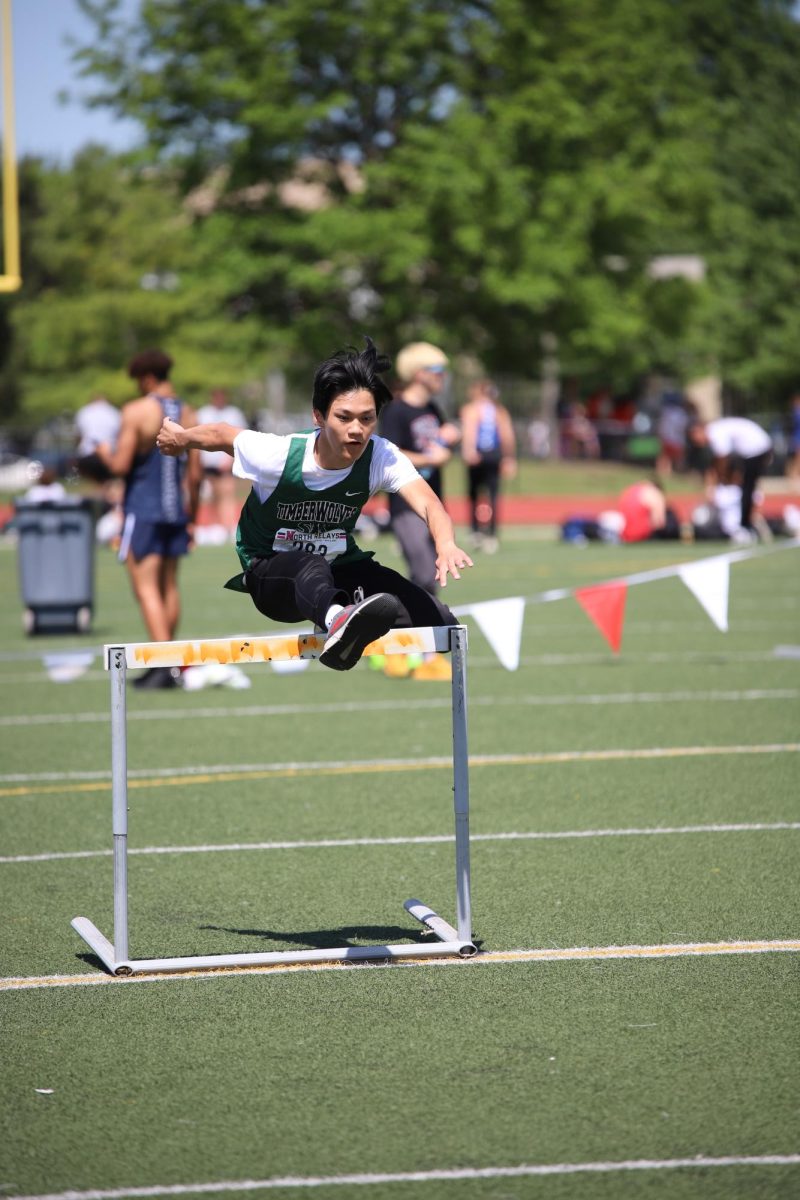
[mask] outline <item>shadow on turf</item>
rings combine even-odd
[[[105,974],[111,974],[105,964],[96,955],[89,953],[80,953],[75,955],[75,958],[91,967],[98,969]]]
[[[348,926],[335,929],[282,932],[274,930],[233,928],[214,925],[202,925],[199,929],[233,934],[286,944],[293,947],[304,946],[314,949],[329,949],[370,945],[382,946],[401,941],[423,945],[427,940],[427,935],[406,926]]]
[[[207,931],[222,932],[282,943],[295,948],[306,946],[313,949],[332,949],[357,947],[366,945],[380,947],[401,941],[422,946],[428,942],[431,935],[403,926],[347,926],[336,929],[286,932],[271,930],[244,929],[212,925],[204,925],[197,928]],[[93,953],[79,953],[75,957],[86,965],[98,969],[105,974],[109,974],[108,967]],[[479,952],[483,944],[479,939],[472,939]],[[207,951],[196,951],[193,953],[207,953]]]

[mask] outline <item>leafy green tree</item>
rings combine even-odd
[[[714,182],[709,139],[696,135],[711,115],[708,91],[698,85],[696,54],[676,5],[592,0],[563,4],[508,0],[470,5],[403,0],[387,9],[357,0],[230,3],[200,0],[189,11],[176,0],[149,0],[132,31],[114,21],[115,0],[80,0],[102,35],[80,55],[88,75],[105,83],[97,98],[142,121],[154,151],[179,162],[190,187],[224,163],[223,203],[238,216],[237,233],[249,248],[251,266],[241,285],[271,327],[314,356],[364,322],[391,345],[421,332],[482,353],[490,366],[535,370],[542,333],[556,333],[569,367],[606,366],[630,373],[671,352],[690,315],[697,292],[679,281],[666,288],[653,284],[645,270],[649,257],[699,243]],[[281,184],[316,168],[327,200],[313,211],[293,211],[281,202]],[[257,213],[247,210],[254,187],[263,189]],[[343,163],[358,184],[348,188]]]
[[[34,161],[24,163],[22,190],[24,285],[19,297],[7,303],[9,350],[6,362],[5,419],[29,426],[63,412],[71,412],[99,391],[118,401],[130,397],[132,384],[125,374],[125,363],[138,350],[150,345],[164,345],[176,359],[178,385],[203,399],[209,387],[241,378],[259,341],[259,323],[249,312],[240,320],[224,309],[225,299],[208,268],[215,249],[210,236],[198,247],[196,224],[167,169],[148,169],[90,146],[66,169]]]
[[[63,173],[39,167],[29,225],[31,269],[22,298],[12,305],[13,351],[29,409],[33,379],[47,405],[102,364],[111,374],[142,339],[167,343],[193,382],[221,373],[242,382],[277,364],[305,379],[310,362],[369,330],[391,351],[409,337],[426,336],[481,359],[489,369],[537,375],[543,342],[556,336],[563,371],[622,384],[655,365],[688,376],[717,370],[743,394],[776,398],[796,370],[800,118],[796,77],[799,29],[787,0],[440,0],[398,0],[388,7],[360,0],[144,0],[139,18],[126,25],[116,0],[78,0],[98,34],[76,57],[101,103],[141,122],[146,146],[138,164],[88,156]],[[675,254],[700,256],[708,268],[704,283],[654,277],[653,261]],[[139,281],[152,272],[178,275],[175,291],[143,292]]]
[[[709,268],[710,296],[695,326],[695,354],[711,354],[733,398],[752,406],[782,405],[796,387],[800,369],[800,315],[795,298],[800,269],[800,80],[796,69],[800,56],[800,30],[794,5],[783,3],[752,3],[748,0],[710,4],[695,0],[686,13],[705,83],[713,100],[716,115],[713,146],[716,186],[704,248]]]

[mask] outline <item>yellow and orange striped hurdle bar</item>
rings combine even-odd
[[[404,908],[439,940],[430,942],[283,951],[135,959],[129,953],[127,858],[128,810],[126,681],[128,669],[155,667],[184,667],[208,664],[253,664],[318,658],[326,640],[324,634],[303,633],[109,645],[104,646],[104,665],[110,676],[111,710],[112,808],[114,879],[114,942],[110,942],[87,917],[76,917],[70,924],[112,974],[122,975],[255,965],[400,959],[449,955],[468,956],[476,953],[471,926],[467,712],[467,632],[465,626],[423,627],[393,630],[367,647],[363,654],[404,655],[426,653],[450,653],[452,662],[452,736],[456,877],[456,928],[415,898],[405,901]]]

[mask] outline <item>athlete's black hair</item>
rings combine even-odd
[[[173,361],[168,354],[158,349],[149,349],[141,352],[131,359],[128,365],[128,375],[132,378],[138,380],[147,375],[151,375],[161,381],[167,380],[171,369],[173,365]]]
[[[392,362],[387,356],[380,354],[370,337],[365,337],[366,347],[360,354],[352,347],[338,351],[319,365],[314,376],[312,408],[326,417],[333,400],[339,396],[360,389],[370,392],[374,399],[377,414],[392,398],[392,392],[380,377],[380,373],[388,371]]]

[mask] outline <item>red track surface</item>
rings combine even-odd
[[[499,516],[501,524],[512,525],[524,525],[535,524],[558,525],[570,517],[593,517],[601,512],[616,508],[616,495],[603,496],[574,494],[565,495],[501,496]],[[680,520],[688,520],[696,507],[705,501],[701,493],[685,495],[670,495],[667,502],[676,512]],[[798,503],[799,499],[797,493],[766,495],[762,508],[766,516],[780,516],[787,503]],[[465,498],[460,497],[447,500],[447,509],[456,524],[468,524],[468,504]]]
[[[553,495],[505,496],[500,499],[500,523],[508,525],[559,525],[570,517],[592,517],[601,512],[615,507],[616,495],[602,496],[573,494],[569,495]],[[763,510],[766,516],[780,516],[787,503],[800,503],[798,492],[768,494],[764,497]],[[669,495],[669,503],[675,510],[680,520],[688,520],[695,506],[704,502],[702,493],[683,495]],[[462,496],[447,500],[447,509],[456,524],[465,525],[469,523],[467,499]],[[13,507],[0,505],[0,528],[13,516]],[[212,517],[207,506],[200,506],[199,524],[209,524]],[[367,505],[365,511],[369,513],[379,507],[382,502],[375,500]]]

